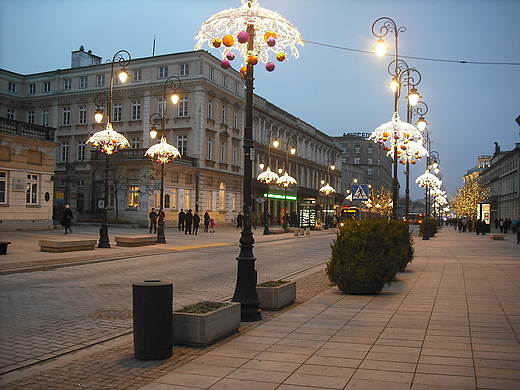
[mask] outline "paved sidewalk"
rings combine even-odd
[[[213,389],[338,389],[391,390],[520,389],[520,247],[511,233],[505,241],[491,241],[489,235],[478,236],[473,233],[461,233],[445,227],[437,236],[428,241],[415,237],[416,258],[406,271],[399,276],[399,282],[387,287],[378,296],[351,296],[342,294],[335,287],[233,339],[156,379],[140,390]]]

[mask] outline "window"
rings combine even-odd
[[[112,122],[121,122],[122,120],[122,103],[120,102],[116,103],[114,103],[113,113]]]
[[[187,135],[178,135],[177,138],[177,148],[179,151],[181,155],[187,155],[187,141],[188,143]]]
[[[236,130],[238,127],[238,111],[234,110],[233,119],[233,126]]]
[[[62,142],[61,147],[61,154],[60,161],[63,162],[67,162],[69,158],[69,143],[67,142]]]
[[[221,140],[220,157],[220,161],[221,163],[225,163],[226,161],[226,142],[222,141]]]
[[[381,169],[378,169],[377,171],[377,175],[380,176],[381,176]]]
[[[35,114],[34,111],[28,111],[27,114],[27,123],[34,124],[34,118]]]
[[[70,119],[71,109],[68,107],[64,108],[63,107],[62,116],[62,125],[65,126],[70,126]]]
[[[49,126],[49,111],[48,109],[44,109],[42,110],[41,125],[44,126]]]
[[[234,87],[235,93],[236,93],[238,94],[240,90],[239,88],[240,84],[237,82],[235,82],[235,89]]]
[[[15,120],[16,114],[15,115],[15,110],[9,109],[7,111],[7,118],[11,120]]]
[[[87,88],[88,84],[88,80],[87,76],[83,76],[81,77],[80,78],[80,88]]]
[[[371,158],[367,158],[367,164],[372,165],[373,163],[373,159]]]
[[[207,158],[208,160],[212,160],[213,158],[213,138],[209,137],[207,139]]]
[[[49,93],[51,89],[51,82],[49,81],[43,83],[43,92],[45,93]]]
[[[355,154],[360,154],[361,152],[361,151],[360,147],[355,147]]]
[[[221,182],[219,186],[219,209],[222,210],[226,210],[226,184],[223,182]]]
[[[84,180],[78,180],[77,183],[77,187],[84,187]]]
[[[381,160],[382,159],[378,158],[377,163],[377,165],[381,165]]]
[[[6,204],[7,200],[7,172],[1,171],[0,172],[0,204]]]
[[[64,79],[63,89],[66,90],[70,90],[71,88],[71,80],[69,77],[68,79]]]
[[[212,210],[213,196],[213,192],[211,191],[207,191],[206,194],[206,209],[210,211]]]
[[[16,83],[10,82],[8,82],[8,88],[9,92],[14,93],[16,93]]]
[[[61,188],[65,188],[66,186],[66,181],[62,179],[62,180],[59,181],[59,187]]]
[[[226,75],[222,75],[222,84],[225,88],[226,87],[227,81],[227,77]]]
[[[211,99],[208,102],[208,117],[209,119],[213,119],[213,103]]]
[[[139,100],[135,100],[137,101],[132,101],[132,120],[140,120],[141,118],[141,104]]]
[[[214,80],[214,68],[210,67],[209,70],[209,78],[212,80]]]
[[[368,147],[367,150],[367,154],[372,155],[373,153],[373,149],[372,147]]]
[[[31,95],[36,93],[36,84],[32,83],[33,84],[29,84],[28,94],[32,94]]]
[[[105,84],[105,74],[100,74],[96,75],[96,86],[104,86]]]
[[[85,106],[79,106],[78,117],[78,124],[86,124],[87,122],[87,107]]]
[[[39,204],[38,203],[38,194],[39,176],[35,174],[27,174],[26,197],[26,204],[33,205]]]
[[[139,204],[139,187],[134,186],[130,186],[129,188],[128,186],[128,207],[132,207],[137,208]]]
[[[140,69],[136,69],[138,70],[134,70],[133,73],[132,80],[135,82],[142,81],[142,70]]]
[[[223,104],[221,112],[221,122],[222,124],[226,124],[226,108]]]
[[[179,75],[182,76],[188,76],[189,74],[189,64],[180,64],[179,67]]]
[[[140,148],[140,138],[131,138],[130,146],[132,149],[136,149]]]
[[[342,150],[342,152],[343,154],[347,154],[348,148],[347,147],[343,147]]]
[[[342,157],[341,160],[342,164],[346,164],[347,162],[347,158],[346,157]]]
[[[175,188],[173,188],[169,191],[171,191],[170,198],[170,202],[169,207],[172,208],[177,208],[178,199],[177,194],[177,189]]]
[[[360,164],[360,159],[361,158],[358,157],[354,158],[354,164]]]
[[[115,188],[113,185],[109,185],[108,188],[108,198],[109,196],[107,208],[110,207],[110,208],[114,208],[115,206]]]
[[[158,68],[158,78],[167,78],[168,76],[168,66],[163,66]]]
[[[179,117],[187,117],[188,115],[188,97],[181,97],[179,101],[179,109],[178,114],[179,112]]]
[[[77,146],[77,161],[84,161],[85,159],[85,152],[86,150],[85,141],[78,141]]]
[[[238,149],[237,145],[233,145],[232,154],[232,164],[234,165],[238,165]]]
[[[189,189],[185,189],[187,190],[184,190],[184,209],[188,209],[190,208],[191,200],[191,192]]]
[[[367,170],[367,174],[369,175],[373,175],[373,169],[372,168],[368,168]]]

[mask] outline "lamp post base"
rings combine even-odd
[[[159,224],[157,228],[157,243],[166,243],[165,235],[164,230],[164,225]]]
[[[108,235],[108,224],[104,221],[100,229],[100,236],[98,246],[100,248],[110,248],[110,243]]]

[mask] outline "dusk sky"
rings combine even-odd
[[[297,28],[305,41],[305,46],[299,47],[300,57],[278,64],[274,72],[267,72],[262,64],[255,68],[255,92],[290,113],[329,135],[336,136],[351,132],[371,133],[376,127],[391,120],[393,112],[393,94],[388,86],[391,77],[386,70],[394,55],[394,34],[385,37],[391,54],[380,59],[371,50],[377,39],[371,32],[372,23],[380,17],[388,17],[407,30],[399,35],[399,53],[410,67],[414,67],[422,74],[422,81],[417,87],[429,109],[426,119],[433,143],[431,149],[439,152],[444,182],[448,193],[452,194],[463,185],[462,176],[477,164],[477,155],[493,155],[495,141],[504,152],[513,149],[520,140],[520,128],[514,120],[520,115],[520,0],[397,0],[393,1],[357,0],[259,0],[260,6],[279,13]],[[82,46],[107,61],[120,49],[127,49],[134,58],[151,56],[156,36],[156,55],[194,50],[194,38],[202,24],[218,11],[242,6],[240,0],[102,0],[1,0],[0,5],[0,68],[22,74],[37,73],[70,67],[71,52]],[[415,183],[415,178],[425,172],[424,160],[411,169],[411,199],[423,198],[424,192]],[[401,119],[407,115],[404,96],[399,102]],[[219,51],[205,46],[206,50],[218,57]],[[404,195],[404,177],[400,176],[401,191]]]

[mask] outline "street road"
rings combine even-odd
[[[158,255],[133,257],[98,263],[71,266],[44,271],[21,273],[0,276],[0,373],[6,373],[130,333],[132,329],[132,283],[148,280],[171,281],[174,285],[174,309],[203,300],[222,300],[231,298],[235,289],[238,250],[238,245],[228,246],[201,248]],[[297,279],[297,274],[328,261],[330,254],[330,243],[334,235],[315,236],[255,243],[254,252],[259,282],[292,276]]]

